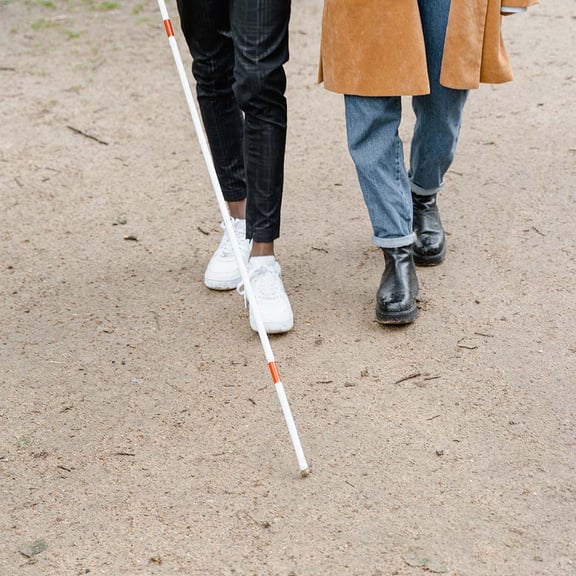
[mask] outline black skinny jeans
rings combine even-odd
[[[286,141],[287,109],[285,96],[286,78],[283,66],[288,60],[288,26],[290,15],[290,0],[177,0],[182,30],[193,59],[192,72],[195,79],[199,106],[224,198],[228,201],[247,200],[247,237],[259,242],[270,242],[279,237],[284,174],[284,158]]]

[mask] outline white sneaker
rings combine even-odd
[[[210,260],[206,269],[204,277],[204,282],[207,287],[214,290],[228,290],[235,289],[241,281],[241,273],[235,258],[231,242],[228,236],[224,223],[220,225],[224,232],[220,244]],[[251,241],[246,239],[246,221],[241,219],[231,218],[232,225],[244,262],[247,264],[251,248]]]
[[[248,273],[257,304],[266,332],[272,334],[287,332],[293,328],[293,312],[284,288],[281,276],[281,267],[273,255],[263,257],[254,257],[249,260],[248,267]],[[250,308],[250,326],[254,331],[258,331],[256,320],[251,306]],[[240,284],[237,289],[240,294],[244,295],[243,284]]]

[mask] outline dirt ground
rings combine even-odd
[[[471,93],[458,153],[440,201],[450,249],[444,266],[420,270],[420,319],[408,328],[390,329],[374,323],[374,297],[384,262],[371,243],[371,229],[345,143],[342,99],[315,84],[322,0],[294,0],[288,92],[290,115],[282,237],[276,248],[297,321],[292,333],[270,339],[312,473],[302,480],[258,337],[250,330],[242,299],[237,293],[212,293],[203,286],[203,269],[219,239],[219,215],[155,2],[136,0],[0,0],[0,576],[152,575],[379,576],[445,573],[454,576],[563,576],[576,574],[576,324],[574,211],[576,207],[576,6],[573,0],[548,1],[526,14],[505,19],[505,33],[517,80]],[[174,0],[168,4],[187,67],[189,62],[179,30]],[[408,99],[402,133],[408,146],[412,119]]]

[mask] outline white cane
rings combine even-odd
[[[172,24],[164,0],[157,0],[174,59],[192,118],[201,149],[224,223],[244,284],[245,293],[255,319],[261,343],[263,347],[268,365],[296,455],[301,475],[303,477],[309,475],[309,468],[301,445],[296,427],[269,341],[250,281],[249,277],[232,225],[227,207],[216,172],[210,150],[191,90],[176,41]]]

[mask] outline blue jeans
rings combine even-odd
[[[418,195],[435,195],[443,186],[444,176],[454,158],[467,91],[450,89],[440,85],[440,73],[450,0],[419,0],[420,14],[425,41],[430,89],[429,95],[412,97],[412,105],[416,118],[410,153],[410,168],[406,169],[402,142],[398,133],[402,111],[402,102],[399,96],[381,97],[345,96],[346,125],[349,150],[356,167],[360,185],[372,224],[374,244],[383,248],[391,248],[410,245],[413,241],[412,220],[412,192]]]
[[[182,30],[193,58],[192,71],[195,79],[199,105],[216,170],[225,200],[229,202],[246,199],[246,236],[258,242],[270,242],[279,237],[284,175],[284,159],[287,127],[286,80],[284,65],[289,59],[288,30],[291,6],[291,0],[177,0]]]

